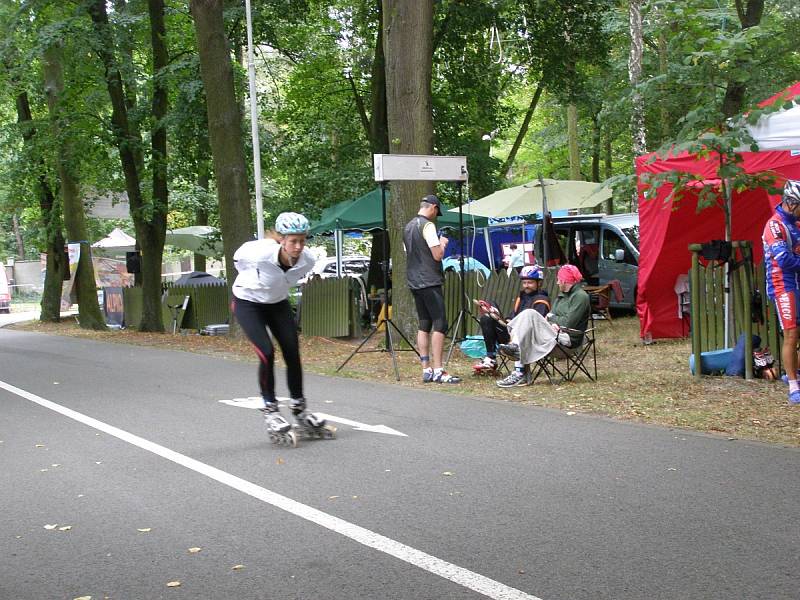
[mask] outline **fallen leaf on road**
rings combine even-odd
[[[232,566],[232,570],[234,570],[236,571],[244,569],[244,565],[240,564],[239,564]]]
[[[276,461],[276,464],[280,465],[285,463],[285,460],[280,457],[278,457]]]
[[[68,531],[72,529],[72,526],[67,525],[58,528],[59,531]]]
[[[51,464],[51,467],[58,467],[62,465],[59,464]]]
[[[171,581],[166,584],[167,587],[179,587],[181,584],[181,582],[179,581]]]
[[[47,472],[48,470],[47,468],[43,468],[43,469],[38,470],[41,472]]]
[[[454,472],[446,471],[441,474],[444,476],[452,476]]]
[[[138,528],[137,531],[142,532],[150,532],[151,530],[151,528]]]
[[[199,547],[191,547],[193,548],[189,548],[188,551],[190,553],[197,553],[201,551],[201,548]]]
[[[75,600],[91,600],[92,598],[92,596],[82,596],[74,599]]]
[[[35,447],[38,448],[42,448],[46,446],[43,444],[36,444]]]
[[[44,528],[48,530],[52,530],[56,528],[59,525],[55,524],[48,524],[44,525]]]
[[[339,498],[338,494],[333,496],[329,496],[328,500],[329,499],[330,500]]]

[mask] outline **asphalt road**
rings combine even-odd
[[[355,599],[539,598],[543,599],[796,598],[800,597],[799,451],[484,399],[449,395],[440,387],[424,391],[306,374],[306,393],[312,408],[342,419],[391,428],[407,436],[363,431],[341,424],[336,441],[304,441],[296,450],[269,444],[259,412],[219,402],[255,395],[255,364],[180,352],[112,344],[0,329],[0,599],[159,599]]]

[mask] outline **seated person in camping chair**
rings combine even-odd
[[[486,355],[477,363],[473,367],[475,374],[494,373],[497,368],[496,351],[498,343],[506,343],[510,341],[508,330],[497,305],[487,301],[477,301],[481,315],[479,321],[486,349]],[[531,309],[544,316],[548,314],[551,308],[550,299],[546,291],[540,289],[543,276],[541,269],[537,265],[523,266],[519,274],[521,289],[508,320],[512,319],[523,311]]]
[[[499,345],[500,351],[515,359],[515,369],[509,376],[497,382],[498,387],[511,387],[531,384],[527,365],[534,363],[544,357],[556,352],[560,353],[582,346],[591,313],[589,296],[580,284],[582,276],[578,268],[568,264],[559,269],[557,279],[559,293],[554,303],[552,312],[545,317],[531,311],[527,311],[518,315],[508,323],[511,343]]]

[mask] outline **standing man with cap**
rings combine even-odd
[[[781,355],[789,386],[789,404],[800,405],[800,384],[798,380],[798,327],[800,316],[798,309],[798,299],[800,264],[800,229],[797,224],[800,213],[800,180],[786,180],[781,202],[766,223],[762,237],[764,252],[766,287],[767,295],[775,304],[780,325],[783,332],[783,341]]]
[[[422,197],[418,214],[405,226],[403,236],[404,246],[407,257],[407,282],[414,298],[419,321],[417,340],[417,344],[423,371],[423,382],[459,384],[462,380],[444,371],[442,362],[445,334],[448,327],[442,288],[444,281],[444,277],[441,263],[448,241],[446,237],[438,235],[435,224],[436,217],[441,215],[441,202],[435,194]]]

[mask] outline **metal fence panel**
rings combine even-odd
[[[351,320],[353,297],[350,277],[339,278],[313,279],[303,285],[300,309],[300,321],[303,334],[311,336],[336,337],[348,337],[351,333]]]

